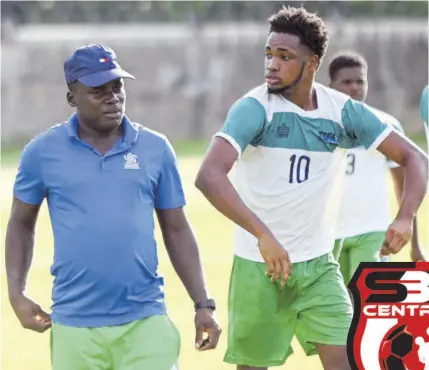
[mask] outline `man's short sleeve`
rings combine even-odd
[[[365,105],[360,102],[349,99],[344,106],[341,114],[347,141],[348,141],[348,147],[356,147],[363,146],[368,150],[377,148],[392,131],[393,127],[380,118],[371,110]]]
[[[231,107],[224,124],[221,130],[214,136],[220,136],[227,140],[237,151],[240,157],[241,154],[252,141],[262,132],[266,119],[266,113],[264,108],[261,103],[254,98],[250,97],[246,97],[239,100]]]
[[[181,208],[186,204],[183,187],[178,167],[177,160],[174,150],[169,141],[165,138],[165,147],[163,157],[162,166],[155,194],[155,208],[160,209],[170,209]]]
[[[25,203],[34,205],[41,204],[46,194],[46,192],[41,171],[40,154],[39,156],[40,144],[39,138],[35,138],[26,145],[21,154],[20,161],[13,189],[13,193],[16,198]]]

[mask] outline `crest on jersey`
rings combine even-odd
[[[388,262],[386,263],[361,263],[354,275],[349,285],[354,301],[354,315],[348,337],[347,348],[349,361],[353,370],[423,370],[429,368],[429,262],[406,263]]]
[[[277,136],[287,138],[289,136],[290,128],[291,127],[284,125],[286,124],[282,124],[277,127]]]

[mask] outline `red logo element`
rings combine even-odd
[[[426,365],[429,370],[429,263],[390,263],[361,263],[349,285],[354,301],[354,313],[353,320],[349,333],[347,346],[349,361],[353,370],[424,370]]]

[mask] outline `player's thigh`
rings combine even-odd
[[[288,287],[281,289],[279,284],[271,282],[269,278],[265,275],[266,267],[264,263],[254,262],[235,256],[230,282],[228,306],[229,323],[228,336],[228,346],[224,360],[228,363],[258,367],[278,366],[284,363],[287,357],[291,353],[290,344],[293,338],[296,315],[290,308],[292,300],[292,295],[288,293]]]
[[[130,323],[122,326],[105,328],[111,332],[108,334],[111,341],[111,351],[115,370],[176,370],[180,351],[180,336],[177,329],[167,315],[157,315]]]
[[[54,322],[51,329],[51,362],[53,370],[109,370],[113,369],[111,359],[108,348],[107,340],[97,328],[90,329],[86,328],[78,328],[61,325]]]
[[[350,366],[348,358],[347,349],[347,345],[332,345],[316,344],[316,349],[318,353],[324,369],[327,370],[350,370]]]
[[[361,262],[380,262],[380,250],[385,236],[385,232],[372,232],[360,235],[354,248],[350,249],[350,263],[353,273],[355,272]]]
[[[331,254],[327,254],[308,262],[306,279],[303,283],[302,290],[302,296],[297,308],[298,314],[296,333],[297,338],[305,351],[308,355],[316,353],[314,343],[326,345],[341,346],[346,345],[348,333],[353,315],[353,310],[351,301],[337,262]]]

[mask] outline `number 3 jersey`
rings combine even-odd
[[[222,128],[215,136],[224,138],[236,149],[239,155],[236,165],[233,183],[243,202],[265,223],[288,252],[293,263],[309,260],[330,252],[334,246],[338,207],[341,197],[346,155],[346,149],[363,146],[367,149],[375,149],[391,132],[392,128],[373,113],[365,104],[353,100],[346,95],[319,84],[314,85],[318,109],[310,111],[303,110],[279,94],[269,94],[265,84],[250,91],[232,106]],[[235,254],[246,259],[263,262],[256,238],[238,226],[235,233]]]
[[[389,204],[389,198],[388,175],[389,169],[399,167],[396,163],[387,159],[384,155],[377,151],[368,151],[363,147],[348,149],[346,160],[346,166],[344,184],[344,194],[340,205],[337,226],[336,238],[340,239],[364,234],[369,232],[386,231],[392,220],[391,212]],[[403,133],[402,126],[395,118],[388,114],[375,108],[369,107],[378,118],[390,125],[398,131]]]

